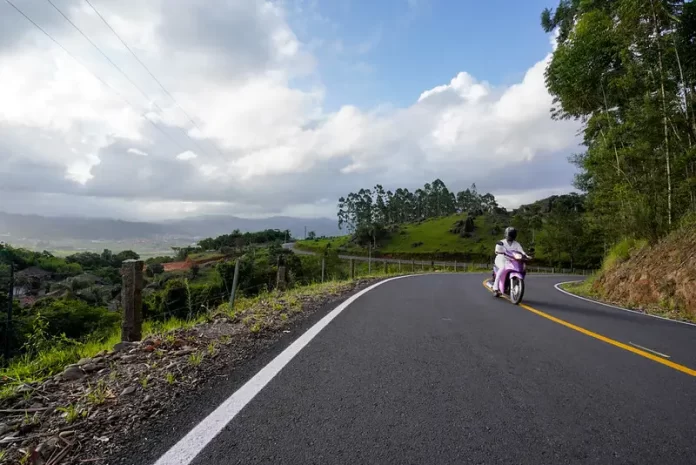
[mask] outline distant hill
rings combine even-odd
[[[43,240],[62,239],[91,240],[124,240],[162,236],[168,233],[167,225],[141,222],[131,222],[112,219],[69,217],[47,217],[35,215],[21,215],[4,213],[0,212],[0,237],[10,242],[15,238],[23,238]]]
[[[307,219],[280,216],[260,219],[250,219],[227,216],[203,216],[160,222],[135,222],[104,218],[64,217],[52,217],[12,214],[0,212],[0,241],[11,242],[15,239],[58,240],[70,239],[77,240],[102,240],[121,241],[173,237],[191,239],[217,236],[238,229],[244,232],[258,231],[268,229],[289,229],[293,237],[303,238],[305,227],[309,231],[313,231],[318,235],[336,235],[339,231],[334,220],[325,218]]]

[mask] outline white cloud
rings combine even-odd
[[[126,151],[129,153],[142,156],[148,156],[148,153],[136,148],[130,148]]]
[[[178,154],[176,158],[183,161],[192,160],[196,158],[197,158],[197,154],[189,150]]]
[[[98,2],[101,11],[195,121],[195,125],[144,71],[82,1],[63,0],[58,4],[147,92],[148,101],[94,52],[89,45],[63,22],[37,7],[26,12],[40,19],[56,38],[134,105],[130,106],[29,25],[20,33],[0,37],[0,136],[0,175],[1,209],[10,207],[11,192],[34,192],[37,199],[50,194],[67,200],[76,210],[91,204],[96,211],[133,212],[141,216],[216,211],[252,214],[317,211],[323,214],[333,208],[330,201],[351,190],[381,182],[386,187],[417,186],[438,176],[457,189],[474,182],[511,198],[521,198],[532,189],[560,189],[568,184],[570,168],[560,177],[537,178],[529,166],[540,166],[565,155],[577,143],[575,123],[550,121],[551,99],[545,88],[543,73],[547,58],[533,65],[519,84],[498,88],[463,71],[446,83],[413,96],[415,103],[402,109],[383,105],[367,112],[347,103],[335,112],[324,111],[325,87],[299,88],[293,85],[296,77],[313,76],[314,58],[288,25],[280,2],[231,0],[220,9],[195,0],[181,0],[174,9],[162,0],[147,2],[128,0]],[[526,177],[497,181],[506,170],[520,170]],[[37,203],[32,209],[45,213]]]

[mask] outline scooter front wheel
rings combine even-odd
[[[519,279],[518,277],[511,278],[510,287],[510,299],[513,304],[517,305],[521,302],[524,295],[524,280]]]

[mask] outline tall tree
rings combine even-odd
[[[562,0],[556,10],[545,10],[542,14],[542,27],[548,32],[558,30],[557,46],[546,72],[546,82],[555,104],[552,113],[555,118],[572,118],[583,122],[585,151],[572,159],[581,169],[575,184],[587,192],[595,214],[603,218],[604,229],[613,238],[629,235],[638,235],[655,239],[670,230],[679,218],[689,211],[696,211],[695,153],[696,135],[694,96],[696,17],[693,3],[682,0]]]

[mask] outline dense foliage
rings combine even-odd
[[[542,15],[542,27],[548,32],[557,31],[557,46],[546,72],[547,87],[555,99],[554,117],[578,119],[583,123],[585,152],[577,155],[573,161],[582,169],[576,180],[577,186],[588,193],[588,200],[596,228],[606,234],[611,243],[623,237],[644,237],[655,240],[674,228],[683,216],[696,210],[696,23],[696,2],[680,0],[562,0],[556,10],[545,10]]]
[[[198,242],[198,246],[203,250],[220,250],[223,248],[241,248],[245,246],[283,242],[287,242],[290,238],[290,234],[288,230],[283,231],[270,229],[265,231],[255,232],[247,232],[242,234],[240,230],[236,230],[229,234],[222,235],[215,238],[207,238]]]

